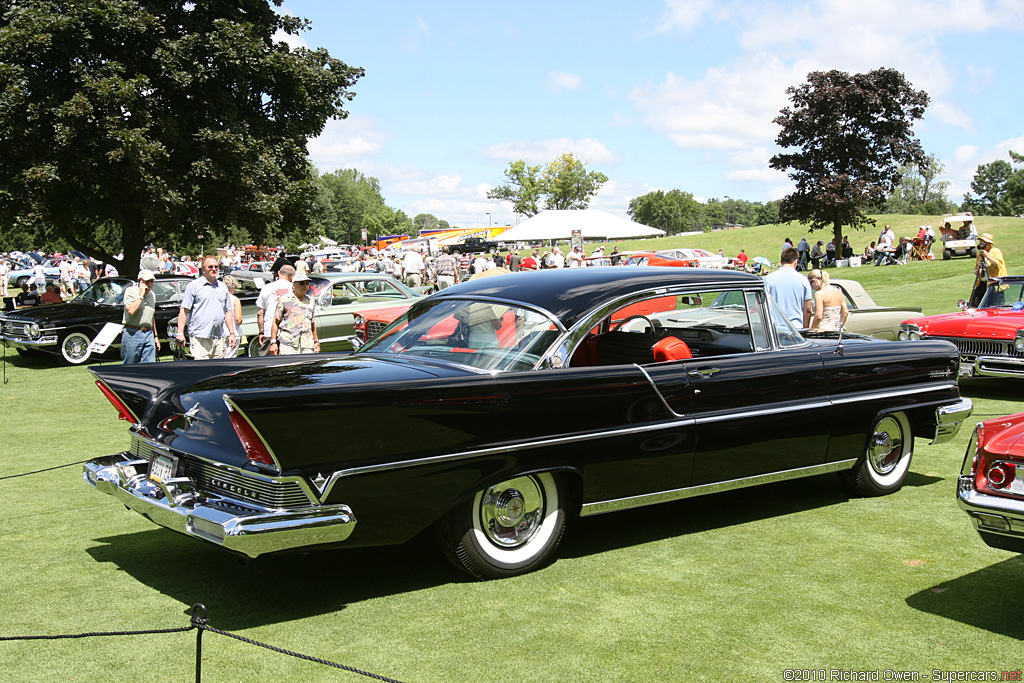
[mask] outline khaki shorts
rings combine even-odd
[[[190,347],[193,358],[197,360],[214,359],[224,358],[226,350],[226,338],[221,337],[215,338],[200,338],[192,336],[190,340]]]

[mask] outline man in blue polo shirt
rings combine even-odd
[[[198,360],[225,357],[226,348],[234,348],[237,340],[231,298],[227,288],[217,280],[219,265],[216,257],[207,256],[202,259],[201,276],[194,280],[185,288],[179,313],[176,340],[185,343],[184,331],[187,317],[191,351],[194,359]],[[225,344],[225,330],[229,333],[228,343]]]
[[[808,328],[810,322],[812,307],[813,293],[808,279],[797,271],[797,264],[800,258],[797,249],[788,247],[783,250],[781,257],[781,268],[765,277],[765,284],[768,292],[776,302],[784,313],[798,329]]]

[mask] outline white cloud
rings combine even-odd
[[[997,160],[1012,162],[1008,154],[1010,150],[1020,153],[1024,153],[1024,135],[1004,140],[983,151],[973,145],[962,145],[955,150],[953,159],[942,159],[947,170],[941,179],[950,181],[948,196],[953,201],[959,203],[964,195],[971,192],[970,184],[973,179],[979,165],[987,164]]]
[[[328,121],[322,134],[316,138],[310,140],[308,145],[310,157],[319,170],[327,172],[340,168],[352,166],[356,162],[381,153],[388,134],[377,128],[373,120],[365,117],[350,116],[346,119]]]
[[[788,67],[775,58],[765,55],[748,55],[733,67],[715,67],[707,70],[699,79],[686,79],[669,72],[661,84],[639,87],[629,94],[649,127],[666,133],[680,149],[740,150],[753,145],[762,145],[774,138],[778,129],[772,121],[787,101],[785,88],[802,77],[802,66]]]
[[[603,142],[592,138],[586,138],[575,140],[568,138],[559,138],[537,141],[513,141],[501,143],[482,150],[482,154],[486,157],[504,162],[522,159],[531,164],[548,164],[564,153],[571,152],[579,159],[588,164],[603,164],[615,162],[616,158]]]
[[[654,33],[666,33],[678,31],[688,35],[714,7],[712,0],[667,0],[665,12],[655,26]]]
[[[973,121],[970,115],[964,111],[961,107],[947,101],[933,101],[929,107],[928,111],[937,121],[951,126],[958,127],[970,132],[974,131]]]
[[[557,94],[565,90],[572,91],[578,91],[582,85],[582,77],[577,74],[553,71],[548,73],[548,88]]]

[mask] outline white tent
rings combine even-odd
[[[589,209],[585,210],[546,210],[507,230],[495,238],[503,242],[569,239],[574,230],[580,230],[584,239],[619,239],[663,235],[665,231],[618,217],[603,210]]]

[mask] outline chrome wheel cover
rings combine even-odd
[[[529,542],[543,523],[545,515],[545,496],[542,488],[532,476],[524,476],[502,482],[485,490],[480,501],[479,512],[484,533],[489,541],[502,548],[509,549],[519,547]]]
[[[903,455],[904,450],[903,431],[897,419],[887,415],[876,423],[875,430],[870,440],[867,452],[867,460],[873,470],[883,476],[892,472],[898,465]]]
[[[88,349],[90,342],[87,336],[79,332],[69,334],[62,342],[61,349],[64,358],[69,362],[74,363],[78,363],[82,362],[88,358],[90,354]]]

